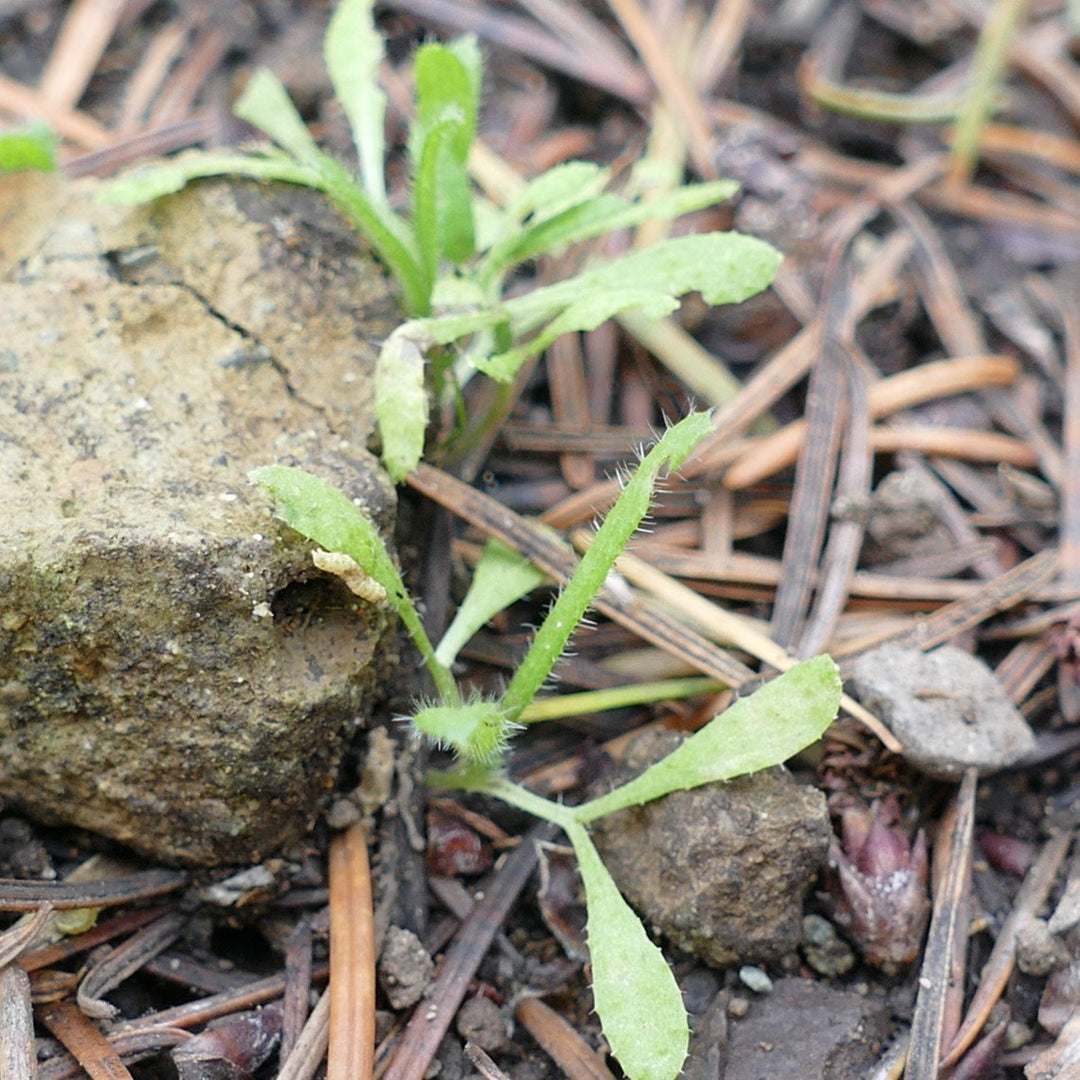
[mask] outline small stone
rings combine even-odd
[[[803,918],[803,936],[801,947],[808,965],[816,972],[827,977],[834,977],[848,973],[855,966],[856,958],[853,949],[841,939],[832,923],[821,915],[809,914]]]
[[[738,974],[740,981],[756,994],[763,995],[771,993],[773,988],[772,981],[764,970],[754,965],[744,965],[740,969]]]
[[[378,964],[378,974],[380,983],[392,1008],[398,1010],[410,1007],[420,1000],[431,980],[434,970],[434,963],[418,937],[411,931],[391,925],[388,930]]]
[[[1018,968],[1026,975],[1037,977],[1043,977],[1066,965],[1069,959],[1068,951],[1064,943],[1050,931],[1045,919],[1032,919],[1017,930],[1016,939],[1016,960]]]
[[[620,889],[648,925],[656,927],[676,945],[716,967],[774,960],[794,950],[801,936],[802,901],[822,865],[831,833],[824,797],[818,790],[798,784],[786,771],[771,769],[730,781],[672,793],[664,798],[602,818],[593,828],[598,849]],[[641,734],[630,746],[618,780],[625,781],[674,749],[682,739],[677,733],[660,731]]]
[[[1036,738],[986,663],[955,647],[944,646],[926,653],[911,647],[884,646],[860,656],[854,665],[853,679],[857,696],[870,710],[878,714],[904,746],[904,758],[928,775],[945,780],[958,780],[967,767],[975,767],[984,776],[1015,764],[1034,750]]]
[[[501,1010],[490,998],[480,995],[466,1000],[459,1010],[456,1019],[456,1029],[461,1037],[488,1052],[493,1052],[505,1048],[509,1043],[509,1026]]]

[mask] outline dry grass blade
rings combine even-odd
[[[47,882],[12,879],[0,879],[0,911],[22,912],[33,911],[47,903],[57,910],[111,906],[160,895],[178,889],[186,883],[187,877],[181,872],[158,869],[131,874],[125,877],[87,883]]]
[[[819,569],[820,584],[814,602],[794,649],[798,656],[812,656],[826,649],[846,603],[862,544],[865,526],[861,516],[854,514],[832,521],[826,546]],[[847,389],[847,415],[843,431],[835,494],[832,505],[866,506],[870,495],[873,460],[871,449],[867,402],[866,365],[853,340],[845,340],[838,354],[843,358]]]
[[[0,969],[0,1075],[4,1080],[35,1080],[37,1069],[31,1002],[31,990],[28,974],[16,965],[2,965]]]
[[[699,96],[672,59],[670,45],[659,36],[654,22],[635,0],[608,0],[609,5],[636,49],[672,115],[684,129],[689,154],[699,174],[706,178],[716,177],[716,169],[712,154],[714,138],[711,124]]]
[[[552,839],[555,828],[547,823],[533,827],[519,846],[507,858],[482,899],[462,924],[453,943],[447,951],[427,997],[414,1012],[399,1044],[383,1075],[383,1080],[422,1080],[465,994],[470,981],[510,908],[535,868],[537,856],[536,842]]]
[[[51,906],[46,904],[31,915],[20,920],[7,930],[0,934],[0,969],[16,960],[34,940],[45,925],[52,910]]]
[[[535,22],[491,8],[461,4],[451,0],[388,0],[386,7],[413,13],[426,22],[433,22],[476,34],[481,37],[556,70],[608,91],[635,105],[647,105],[653,96],[649,80],[631,60],[615,62],[609,51],[598,64],[597,53],[570,47],[562,36],[547,32]]]
[[[660,598],[684,617],[700,626],[709,636],[732,644],[779,671],[787,671],[800,662],[769,636],[756,629],[749,620],[726,610],[632,554],[623,554],[617,562],[617,570],[631,583]],[[902,753],[903,747],[881,722],[859,703],[845,694],[841,699],[842,708],[873,732],[891,752]],[[580,534],[574,539],[586,541],[586,534]]]
[[[65,1046],[92,1080],[131,1080],[131,1076],[113,1045],[76,1005],[70,1002],[58,1002],[38,1010],[38,1017],[43,1025]]]
[[[111,140],[111,136],[105,127],[86,114],[54,103],[35,90],[0,73],[0,109],[27,119],[42,119],[60,135],[76,144],[92,150],[106,146]]]
[[[600,1054],[590,1048],[575,1029],[553,1010],[537,998],[528,997],[521,999],[514,1012],[518,1021],[544,1049],[570,1080],[615,1080]]]
[[[495,500],[433,467],[421,463],[405,480],[409,485],[489,534],[495,536],[528,558],[558,583],[564,584],[573,572],[576,557],[563,544]],[[730,687],[737,687],[753,676],[750,669],[699,635],[688,629],[654,605],[633,603],[605,589],[593,603],[595,609],[632,630],[645,640],[684,659],[704,674],[712,676]]]
[[[951,810],[952,822],[948,837],[949,854],[946,872],[935,892],[933,914],[918,983],[919,987],[912,1024],[910,1046],[903,1080],[938,1080],[941,1048],[949,1034],[946,1030],[947,999],[950,985],[963,985],[962,976],[953,969],[958,943],[966,940],[968,907],[967,901],[972,861],[972,845],[977,779],[974,769],[967,769]]]
[[[332,837],[329,858],[331,979],[329,989],[329,1035],[327,1080],[369,1080],[373,1073],[375,1045],[375,954],[373,898],[367,849],[366,828],[358,823]]]
[[[1021,367],[1013,357],[999,355],[976,355],[926,363],[875,383],[867,391],[867,411],[869,418],[876,420],[918,404],[991,386],[1008,386],[1014,383]],[[750,445],[724,475],[724,486],[735,490],[747,487],[794,463],[806,438],[807,420],[796,420],[775,434]]]
[[[485,1051],[471,1042],[466,1042],[464,1049],[465,1054],[473,1064],[480,1076],[487,1080],[510,1080],[507,1074],[500,1069]]]
[[[77,0],[69,8],[39,84],[42,95],[52,102],[66,106],[73,106],[78,102],[98,66],[126,5],[126,0]]]
[[[179,913],[169,913],[142,929],[108,955],[104,960],[92,967],[80,983],[77,995],[78,1006],[86,1015],[103,1019],[112,1019],[117,1013],[116,1008],[102,999],[102,995],[117,986],[178,937],[185,920]]]
[[[1034,865],[1030,869],[1014,901],[1012,910],[999,932],[992,953],[981,971],[977,990],[970,1003],[963,1023],[951,1041],[941,1064],[942,1070],[954,1066],[972,1043],[987,1020],[993,1006],[1002,994],[1014,968],[1018,933],[1035,918],[1046,899],[1070,846],[1072,834],[1065,831],[1047,842]]]
[[[330,999],[329,994],[324,992],[316,1006],[312,1011],[293,1048],[283,1062],[276,1080],[310,1080],[316,1073],[326,1055],[329,1037],[329,1019]]]
[[[308,1017],[312,961],[312,934],[310,920],[302,916],[288,939],[285,958],[285,974],[286,982],[283,1003],[283,1015],[280,1054],[282,1061],[287,1059],[300,1036]]]
[[[1050,549],[1035,555],[1000,577],[980,586],[972,596],[940,608],[927,617],[910,633],[895,642],[928,650],[956,635],[1027,599],[1035,588],[1047,581],[1057,572],[1058,558],[1056,550]]]

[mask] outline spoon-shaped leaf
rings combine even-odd
[[[659,948],[650,941],[641,922],[620,893],[585,830],[571,821],[565,827],[579,863],[587,901],[587,939],[592,967],[595,1008],[602,1025],[604,1035],[626,1075],[633,1080],[673,1080],[679,1073],[687,1053],[689,1030],[680,990]]]
[[[613,791],[570,810],[579,822],[587,822],[629,806],[638,805],[675,791],[758,771],[781,763],[819,738],[838,713],[842,685],[836,664],[825,655],[804,662],[765,684],[749,697],[740,700],[635,779]]]

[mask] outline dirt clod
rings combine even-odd
[[[623,893],[645,919],[683,949],[716,966],[774,959],[794,949],[801,936],[802,901],[824,859],[830,832],[824,797],[817,790],[800,785],[786,772],[772,770],[671,795],[650,804],[620,812],[596,823],[597,846]],[[673,732],[647,732],[634,741],[626,757],[624,780],[676,747],[680,737]]]

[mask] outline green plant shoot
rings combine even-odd
[[[806,661],[739,702],[637,778],[605,795],[573,808],[552,802],[506,780],[497,768],[522,711],[531,702],[646,511],[659,473],[678,467],[710,425],[705,414],[694,414],[670,428],[632,474],[567,586],[543,622],[530,649],[500,700],[463,700],[448,669],[458,641],[433,649],[378,533],[345,495],[301,470],[277,466],[254,471],[253,480],[271,498],[284,522],[330,551],[346,556],[381,587],[402,618],[429,666],[441,700],[418,708],[411,720],[431,741],[454,751],[461,761],[456,769],[429,775],[429,785],[485,793],[562,827],[575,850],[585,886],[595,1005],[611,1049],[630,1080],[674,1080],[681,1069],[690,1036],[679,989],[660,951],[619,892],[588,836],[587,823],[607,814],[681,790],[778,765],[821,736],[839,708],[841,685],[836,665],[825,656]],[[465,626],[521,595],[536,579],[515,567],[512,583],[502,588],[482,581]],[[496,549],[487,557],[506,564],[507,552]]]
[[[735,303],[769,285],[781,258],[773,248],[753,238],[727,232],[670,240],[591,267],[574,278],[507,300],[504,295],[510,275],[526,261],[649,220],[674,218],[730,198],[737,185],[725,180],[691,184],[653,199],[627,198],[608,190],[610,172],[590,163],[564,163],[530,181],[508,207],[500,211],[474,194],[466,166],[477,126],[482,76],[480,51],[472,38],[422,46],[415,58],[416,113],[408,138],[412,182],[407,213],[390,205],[383,170],[385,97],[376,80],[384,44],[372,20],[372,0],[341,0],[329,22],[324,51],[328,74],[350,122],[358,160],[356,175],[318,148],[281,83],[267,69],[256,71],[236,105],[236,114],[267,135],[271,144],[247,153],[191,154],[112,183],[105,196],[117,201],[146,201],[176,191],[190,180],[218,174],[307,185],[323,192],[368,241],[398,282],[404,314],[413,319],[388,339],[378,361],[375,404],[386,466],[395,480],[406,476],[421,458],[429,415],[425,352],[468,339],[449,378],[440,378],[448,395],[476,369],[505,382],[560,334],[593,328],[614,315],[639,310],[652,319],[672,311],[685,293],[699,290],[709,303]]]

